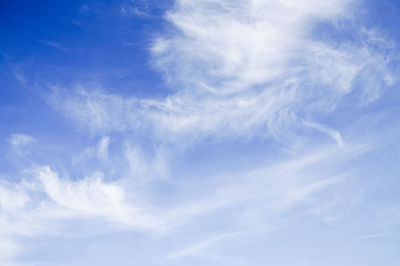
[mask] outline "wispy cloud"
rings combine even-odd
[[[14,147],[19,147],[31,144],[36,142],[36,139],[33,137],[25,134],[21,134],[17,133],[16,134],[12,134],[9,139],[10,144]]]
[[[287,127],[294,132],[312,122],[301,122],[321,113],[332,113],[343,98],[355,91],[360,91],[364,96],[360,101],[367,103],[377,98],[381,89],[390,85],[393,75],[387,66],[391,58],[365,45],[348,41],[339,46],[314,37],[312,33],[317,24],[323,21],[331,22],[338,20],[344,23],[351,23],[350,9],[356,4],[351,1],[335,1],[327,3],[308,1],[297,4],[278,1],[211,2],[177,1],[174,9],[168,13],[167,19],[179,31],[166,34],[155,41],[152,48],[154,63],[167,77],[172,92],[164,99],[150,99],[128,98],[86,88],[82,85],[74,89],[76,93],[70,96],[70,87],[66,96],[63,88],[58,88],[50,101],[67,116],[71,118],[84,128],[90,128],[92,133],[133,130],[150,131],[162,139],[175,138],[180,139],[181,134],[199,137],[213,135],[222,137],[241,136],[269,136],[282,137]],[[321,125],[315,128],[334,138],[339,144],[343,144],[338,129],[330,129],[317,121],[311,123]],[[386,45],[361,31],[364,38],[378,45]]]
[[[14,152],[15,153],[19,156],[21,156],[25,155],[30,152],[32,145],[36,143],[37,141],[34,137],[24,134],[14,133],[16,134],[12,134],[8,140]]]
[[[71,50],[67,48],[66,48],[61,44],[60,43],[47,40],[39,40],[39,42],[56,49],[62,51],[62,52],[71,53]]]
[[[174,259],[186,256],[190,256],[202,254],[205,253],[203,252],[219,242],[226,240],[235,236],[239,234],[235,233],[230,233],[232,234],[228,234],[215,236],[205,240],[179,251],[177,251],[167,255],[168,260],[169,259]]]

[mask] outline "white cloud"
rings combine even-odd
[[[17,186],[13,186],[15,187],[9,186],[5,187],[5,186],[0,184],[0,206],[2,210],[6,212],[15,210],[19,209],[25,205],[28,201],[29,200],[29,196],[19,187]]]
[[[84,150],[77,155],[72,158],[72,163],[76,165],[77,164],[79,164],[84,165],[88,161],[92,159],[97,159],[101,162],[104,163],[108,162],[109,156],[109,150],[110,140],[109,136],[103,136],[105,137],[101,137],[97,144],[98,145],[86,147]]]
[[[10,136],[8,140],[13,150],[17,155],[21,156],[25,155],[29,153],[32,145],[36,143],[37,141],[34,137],[24,134],[15,133]]]
[[[131,179],[135,182],[142,183],[142,182],[146,183],[152,180],[161,179],[165,178],[169,175],[168,159],[168,155],[160,149],[156,150],[153,155],[145,156],[145,152],[138,147],[127,144],[125,144],[124,153],[124,157],[127,162],[129,166],[129,175]]]
[[[349,1],[332,1],[328,2],[312,1],[296,2],[275,0],[271,1],[177,1],[175,9],[169,14],[167,19],[183,33],[167,38],[160,39],[154,48],[155,53],[160,55],[160,65],[168,67],[170,71],[174,71],[174,79],[178,79],[197,87],[196,82],[205,83],[219,93],[229,93],[246,90],[252,85],[273,81],[287,75],[288,63],[300,55],[307,55],[309,45],[316,45],[306,40],[315,19],[333,19],[342,13],[344,8]]]
[[[304,125],[315,129],[327,134],[333,139],[334,139],[339,146],[343,146],[344,144],[340,132],[339,132],[336,130],[329,128],[326,126],[322,125],[307,121],[303,121]]]
[[[101,139],[98,145],[97,151],[98,149],[98,154],[99,158],[106,159],[108,158],[109,141],[109,137],[107,136]]]
[[[139,207],[127,204],[124,199],[124,189],[115,184],[107,184],[102,181],[100,173],[77,181],[60,180],[55,172],[51,171],[49,167],[38,169],[38,178],[43,185],[44,191],[50,200],[58,206],[74,212],[76,216],[95,216],[102,217],[108,220],[135,227],[141,228],[153,228],[159,225],[159,222],[149,215]]]
[[[66,48],[62,45],[59,43],[47,40],[39,40],[39,42],[54,48],[59,50],[63,52],[70,53],[71,53],[71,50]]]
[[[66,177],[60,177],[58,173],[48,167],[34,168],[25,180],[18,184],[4,184],[0,189],[1,216],[0,221],[5,229],[0,231],[0,238],[22,235],[34,237],[44,235],[70,237],[74,229],[60,225],[75,220],[82,220],[94,225],[100,221],[105,223],[101,230],[108,230],[106,225],[111,224],[115,230],[131,230],[149,233],[160,238],[176,237],[187,239],[182,233],[186,227],[195,228],[201,223],[201,227],[209,223],[210,228],[214,228],[213,221],[222,220],[225,226],[218,236],[203,237],[200,233],[193,235],[192,241],[200,243],[187,246],[178,245],[171,251],[166,251],[165,256],[171,258],[210,254],[215,245],[223,251],[225,240],[235,236],[238,231],[242,234],[251,234],[265,230],[266,222],[269,227],[278,226],[272,221],[286,212],[304,204],[313,208],[311,199],[315,194],[328,189],[347,179],[348,173],[336,170],[337,166],[363,152],[364,147],[340,147],[333,145],[303,154],[293,154],[289,160],[277,160],[269,165],[238,174],[227,174],[214,176],[195,184],[190,184],[190,179],[181,181],[180,188],[176,190],[176,199],[185,199],[162,203],[164,196],[157,200],[153,199],[160,196],[151,184],[157,184],[152,179],[141,192],[147,196],[136,202],[137,191],[128,184],[135,181],[129,178],[111,182],[105,182],[100,173],[74,180]],[[80,237],[91,232],[79,232]],[[17,245],[16,253],[24,246]],[[142,165],[136,163],[139,173]],[[8,253],[13,258],[15,253]],[[307,208],[300,210],[305,212]]]
[[[95,222],[99,220],[129,228],[135,228],[143,230],[158,228],[162,222],[156,219],[141,206],[132,202],[128,203],[125,199],[125,190],[116,183],[104,183],[100,173],[75,181],[59,178],[58,174],[47,166],[25,171],[30,176],[19,183],[0,183],[0,222],[1,226],[0,237],[20,235],[28,236],[43,235],[58,235],[59,231],[55,222],[62,220],[86,220]]]
[[[349,11],[357,1],[341,0],[324,2],[311,0],[299,2],[278,0],[262,1],[182,1],[177,2],[165,18],[178,30],[157,39],[153,45],[154,64],[165,74],[171,89],[170,95],[163,99],[143,99],[113,95],[80,84],[71,97],[70,88],[67,95],[62,88],[55,88],[55,93],[50,101],[66,115],[74,120],[80,127],[89,128],[92,134],[103,134],[115,131],[147,132],[163,140],[181,140],[184,135],[193,140],[211,135],[221,138],[238,136],[245,137],[269,136],[282,137],[286,128],[293,132],[305,125],[301,121],[316,114],[333,112],[342,98],[354,90],[361,90],[364,97],[360,100],[367,103],[377,98],[380,92],[392,79],[392,74],[386,65],[391,60],[367,45],[345,41],[339,45],[320,40],[312,35],[317,23],[339,21],[350,24],[352,19]],[[363,29],[359,33],[365,39],[378,45],[385,44]],[[342,143],[336,129],[321,130]],[[321,124],[320,129],[329,127]],[[368,82],[358,82],[366,78]]]
[[[185,248],[182,250],[177,251],[169,254],[167,256],[168,259],[175,259],[186,256],[200,255],[204,254],[206,250],[212,248],[212,246],[220,242],[238,235],[238,233],[232,233],[228,234],[218,235],[202,241],[201,242]]]

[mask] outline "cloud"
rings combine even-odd
[[[310,122],[307,121],[303,122],[305,126],[312,128],[313,128],[327,134],[334,139],[339,146],[343,146],[344,144],[341,135],[337,130],[331,129],[325,126],[318,124],[317,124]]]
[[[23,236],[35,237],[48,236],[67,238],[76,235],[82,239],[91,234],[120,231],[145,233],[163,241],[170,239],[179,239],[183,242],[165,251],[162,256],[174,259],[218,253],[211,251],[215,249],[222,251],[232,246],[226,241],[231,238],[255,234],[266,234],[265,230],[278,226],[280,218],[290,211],[304,213],[324,203],[311,201],[316,194],[327,191],[347,180],[351,174],[345,169],[338,167],[365,151],[365,146],[357,147],[330,145],[305,153],[299,152],[283,159],[279,158],[265,166],[250,169],[240,173],[231,173],[226,169],[222,175],[202,176],[201,182],[193,182],[190,176],[177,182],[178,172],[174,172],[171,180],[149,179],[142,181],[146,184],[138,189],[135,179],[121,169],[117,169],[120,179],[106,182],[100,173],[73,179],[59,174],[48,166],[38,167],[26,172],[27,176],[19,184],[4,183],[0,188],[1,222],[7,230],[0,230],[0,238]],[[129,171],[136,171],[140,174],[148,174],[151,162],[146,165],[144,154],[136,149],[136,159],[132,159],[132,155],[125,157],[118,153],[108,154],[111,161],[115,155],[119,160],[139,162]],[[166,183],[175,187],[171,196],[165,190],[160,194],[159,187]],[[11,258],[24,251],[24,245],[18,244],[14,253],[8,253]],[[88,229],[75,228],[77,224],[69,226],[74,220],[87,225]],[[186,229],[192,232],[190,236],[184,233]],[[102,138],[99,143],[104,144],[106,138]]]
[[[107,136],[101,139],[98,145],[98,156],[101,158],[107,159],[108,157],[109,139],[109,137]]]
[[[39,42],[51,47],[52,47],[63,52],[70,53],[71,53],[71,50],[66,48],[62,45],[59,43],[51,41],[45,40],[39,40]]]
[[[10,144],[14,147],[18,147],[28,145],[36,142],[36,139],[31,136],[23,134],[12,134],[9,139]]]
[[[135,227],[151,228],[160,224],[155,219],[145,213],[140,208],[127,204],[124,199],[124,189],[115,184],[107,184],[102,181],[99,174],[91,176],[75,182],[66,180],[62,181],[58,178],[57,174],[51,171],[49,167],[38,169],[38,178],[42,183],[44,191],[50,200],[55,203],[58,207],[66,208],[68,211],[72,211],[77,217],[82,216],[95,216],[102,217],[108,220]]]
[[[27,154],[30,152],[32,145],[36,143],[38,141],[33,137],[25,134],[21,134],[17,133],[15,134],[11,134],[11,135],[8,140],[13,150],[17,155],[22,156]]]
[[[342,13],[344,8],[349,1],[337,1],[321,4],[314,1],[304,1],[300,4],[289,3],[289,1],[238,1],[234,2],[226,1],[177,1],[174,10],[168,13],[168,19],[181,33],[168,38],[160,38],[152,50],[159,56],[159,65],[174,71],[174,79],[182,80],[198,88],[197,82],[204,83],[218,93],[229,93],[246,90],[252,85],[261,84],[279,79],[286,75],[288,63],[300,55],[308,56],[309,46],[312,50],[316,44],[307,40],[308,31],[312,28],[312,21],[316,19],[333,19]]]
[[[200,242],[196,244],[179,251],[177,251],[167,255],[168,260],[169,259],[175,259],[186,256],[190,256],[203,254],[206,250],[210,248],[217,243],[233,237],[239,234],[235,233],[230,234],[218,235]]]
[[[29,178],[23,180],[19,183],[4,183],[0,184],[0,213],[1,223],[5,223],[7,230],[0,230],[0,235],[8,234],[15,235],[55,234],[58,230],[52,231],[48,228],[42,227],[47,224],[51,224],[58,220],[69,220],[73,219],[84,220],[103,220],[112,223],[135,228],[156,228],[160,223],[139,206],[132,203],[127,203],[124,198],[125,190],[115,183],[107,183],[103,182],[99,173],[75,181],[59,178],[57,173],[53,171],[47,166],[26,171]]]
[[[112,132],[134,132],[138,135],[145,134],[167,141],[182,140],[183,135],[195,140],[211,135],[220,139],[240,137],[248,138],[269,137],[285,138],[308,126],[301,122],[311,118],[321,131],[336,139],[338,144],[343,144],[336,130],[320,123],[314,116],[333,113],[342,99],[354,91],[361,91],[360,102],[366,104],[378,98],[381,90],[392,84],[393,75],[388,66],[391,59],[374,47],[386,46],[384,42],[364,30],[355,31],[366,40],[364,44],[356,43],[346,39],[339,45],[328,38],[318,39],[318,25],[322,23],[333,24],[339,20],[342,24],[352,24],[352,11],[357,1],[342,0],[323,2],[310,0],[297,3],[282,0],[264,1],[183,1],[176,1],[174,8],[165,17],[175,29],[156,39],[152,46],[153,64],[165,75],[171,93],[163,99],[139,98],[106,93],[105,90],[87,87],[83,84],[71,89],[53,86],[54,93],[48,101],[80,127],[90,129],[91,134],[108,134]]]

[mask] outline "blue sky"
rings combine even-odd
[[[398,1],[346,0],[318,1],[263,0],[57,1],[15,1],[0,2],[0,264],[8,266],[43,265],[175,265],[236,265],[240,266],[333,265],[399,265],[400,231],[400,141],[399,78],[400,5]]]

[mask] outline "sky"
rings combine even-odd
[[[371,0],[113,0],[105,1],[77,0],[5,0],[0,2],[0,265],[9,266],[104,266],[109,265],[170,266],[293,266],[396,266],[400,265],[400,50],[400,2]]]

